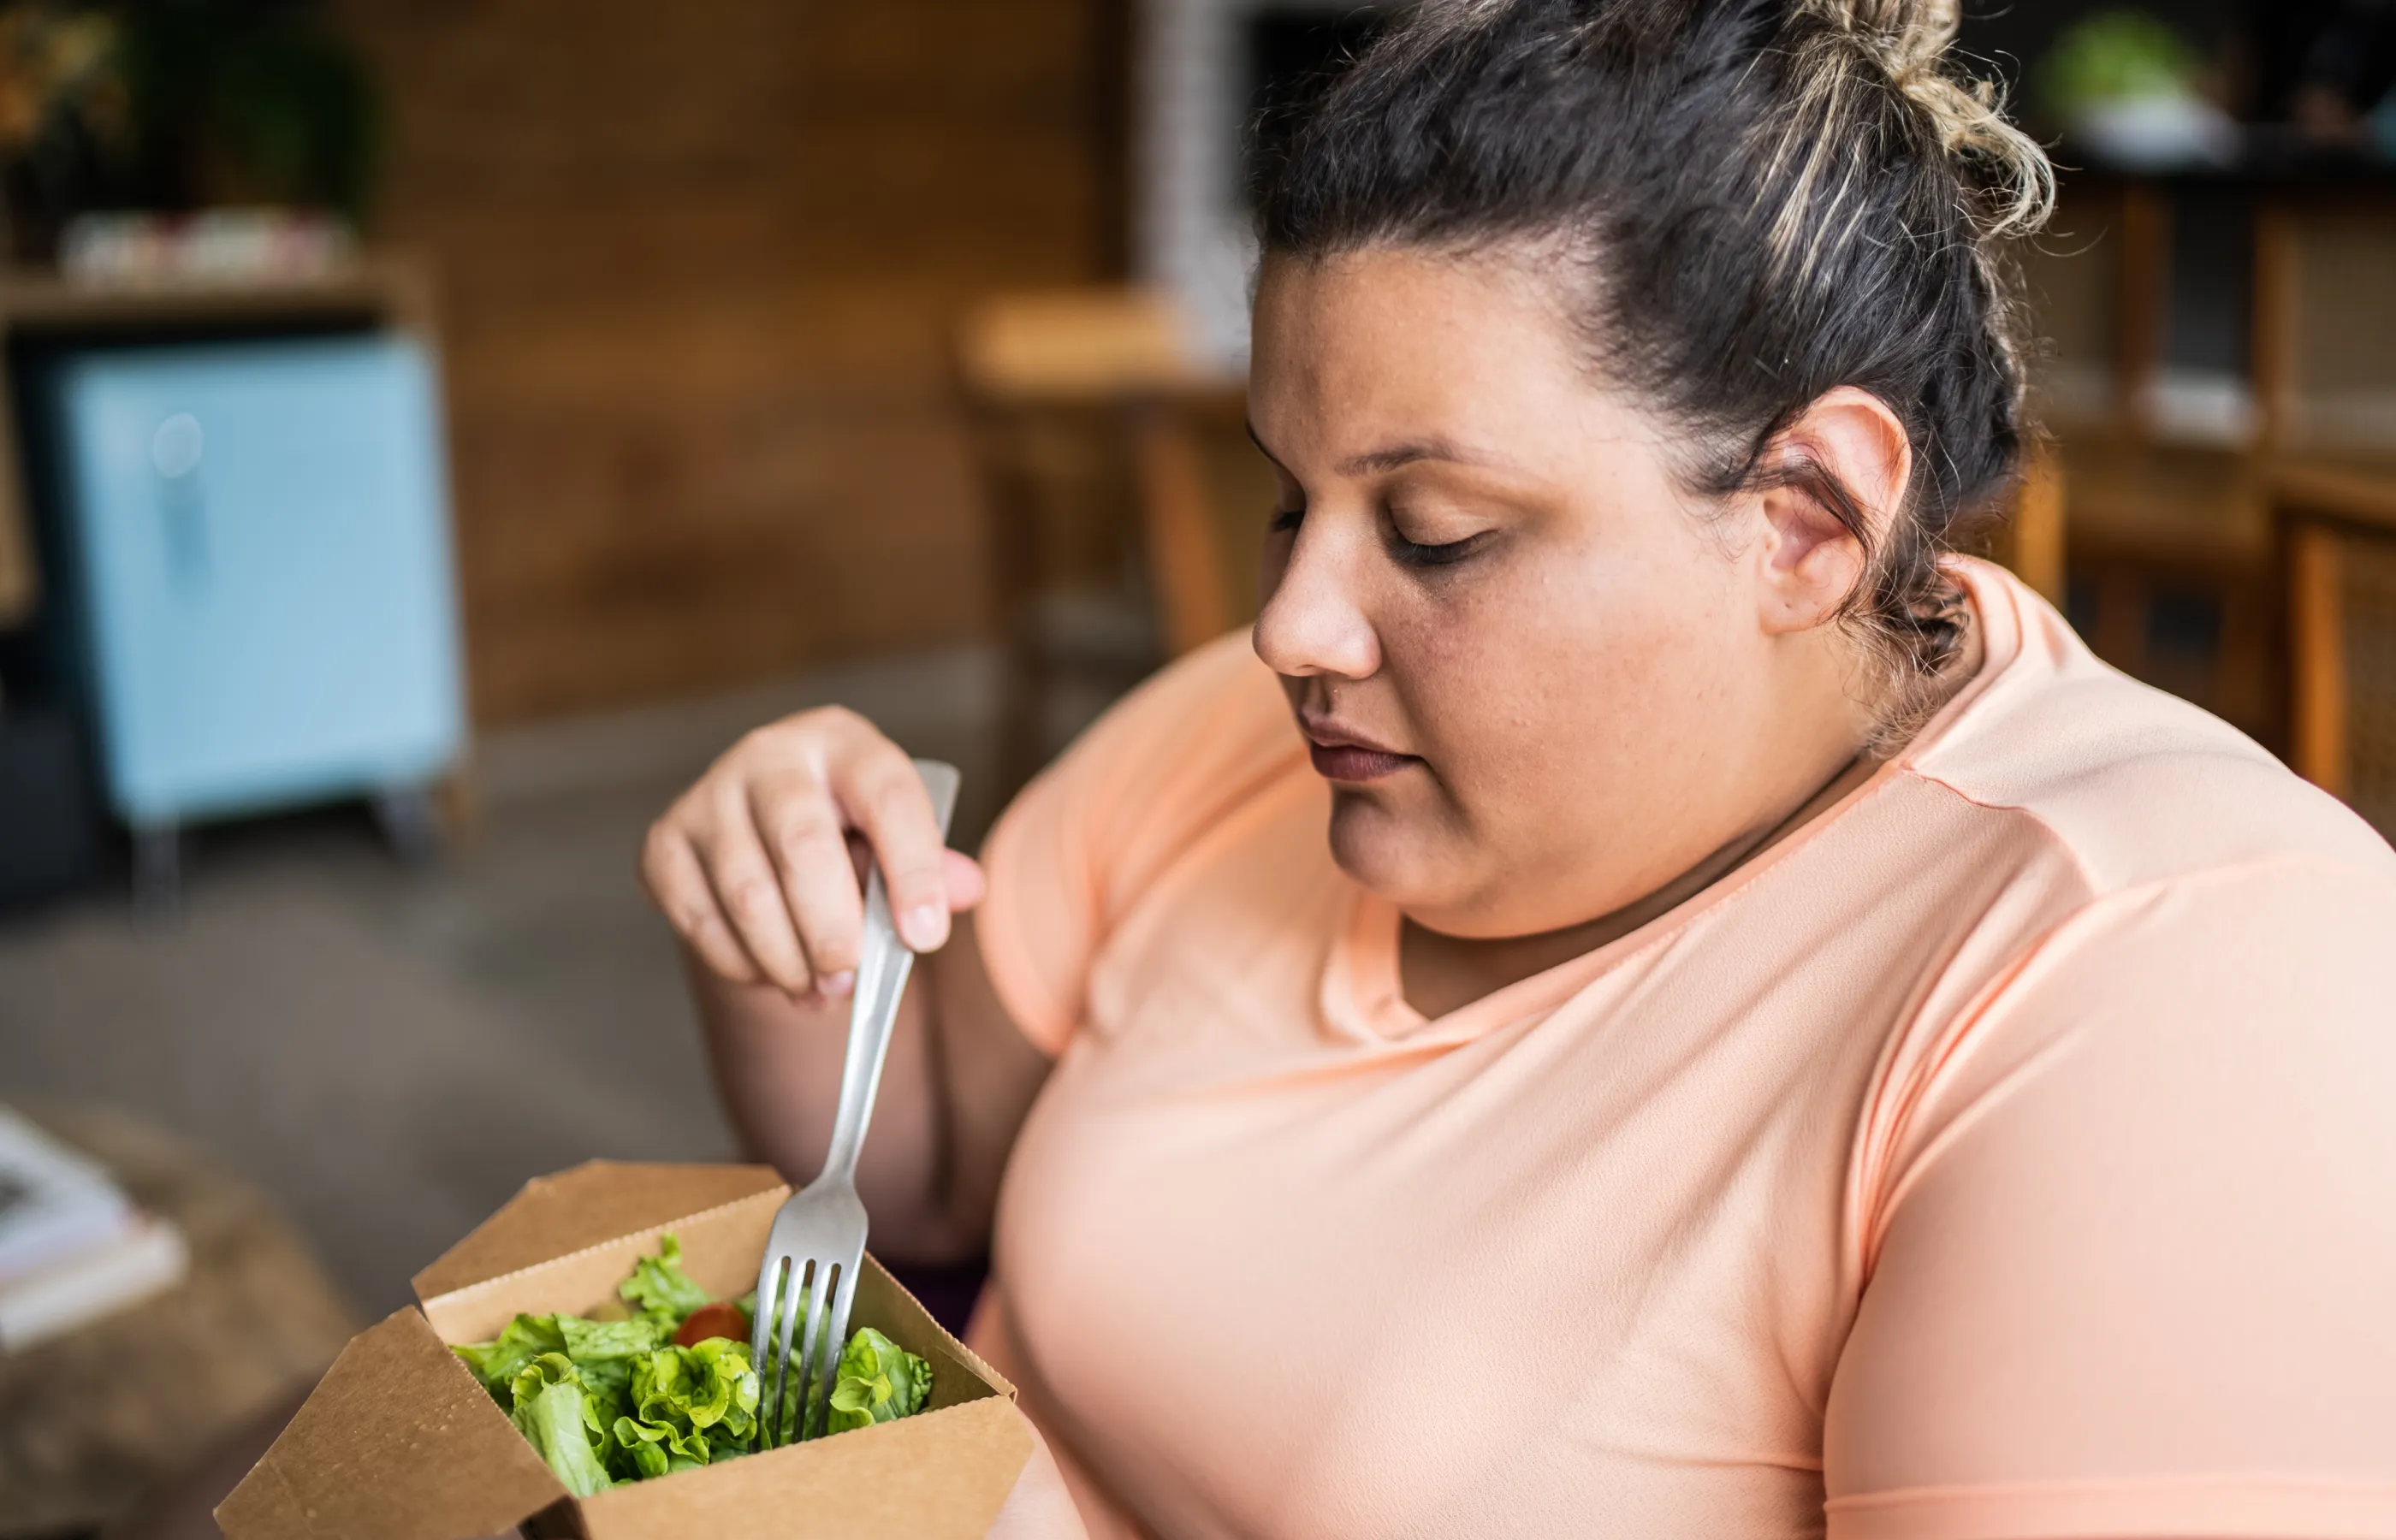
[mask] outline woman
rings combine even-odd
[[[973,1343],[1014,1379],[1092,1534],[1772,1536],[2396,1535],[2396,855],[2229,727],[2100,666],[2048,607],[1996,568],[1938,556],[1956,523],[2004,495],[2025,431],[1997,244],[2043,212],[2043,161],[1942,62],[1952,13],[1890,0],[1480,0],[1423,7],[1351,68],[1301,127],[1262,194],[1251,417],[1282,485],[1256,629],[1177,664],[1115,709],[1014,803],[977,863],[940,849],[905,758],[864,721],[828,710],[764,727],[727,754],[655,828],[644,870],[687,947],[723,1095],[756,1151],[797,1173],[819,1160],[859,926],[851,831],[886,871],[909,943],[934,955],[905,1008],[861,1181],[886,1255],[995,1257]]]

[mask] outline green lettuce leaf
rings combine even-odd
[[[492,1342],[453,1346],[453,1349],[504,1408],[512,1406],[510,1386],[519,1372],[540,1354],[566,1352],[566,1344],[555,1316],[518,1314]]]
[[[856,1330],[838,1364],[833,1388],[830,1394],[824,1430],[831,1434],[867,1427],[919,1413],[928,1396],[931,1376],[928,1361],[909,1352],[870,1326]]]
[[[630,1468],[620,1473],[628,1480],[653,1478],[681,1470],[698,1468],[709,1462],[711,1452],[702,1440],[668,1426],[637,1422],[628,1415],[617,1417],[613,1425],[613,1437]]]
[[[745,1342],[713,1336],[686,1348],[671,1340],[685,1318],[711,1300],[682,1269],[679,1242],[668,1234],[658,1256],[643,1258],[619,1290],[624,1318],[603,1320],[569,1315],[518,1315],[493,1341],[453,1348],[569,1490],[585,1496],[616,1481],[652,1478],[751,1453],[758,1443],[761,1384]],[[819,1382],[808,1399],[804,1437],[819,1437],[916,1414],[928,1401],[930,1365],[871,1327],[855,1331],[839,1359],[830,1392]],[[741,1306],[754,1315],[753,1294]]]
[[[707,1390],[703,1400],[707,1416],[692,1412],[693,1424],[706,1436],[710,1449],[717,1457],[752,1451],[759,1427],[757,1410],[761,1395],[760,1379],[751,1364],[749,1344],[713,1337],[683,1350],[687,1363]],[[728,1387],[728,1395],[719,1396],[715,1387],[720,1384]]]
[[[662,1346],[632,1361],[629,1408],[609,1426],[620,1461],[642,1476],[654,1476],[752,1451],[757,1424],[758,1381],[749,1362],[747,1345],[712,1337],[693,1347]]]
[[[750,1365],[748,1345],[713,1337],[691,1347],[667,1346],[635,1361],[631,1382],[633,1414],[643,1421],[681,1421],[701,1429],[724,1424],[741,1433],[753,1427],[758,1397],[758,1377]]]
[[[602,1462],[600,1449],[606,1436],[588,1389],[570,1361],[560,1353],[543,1353],[519,1370],[511,1382],[512,1419],[564,1485],[576,1496],[586,1496],[613,1485]]]
[[[660,1236],[660,1255],[639,1259],[631,1277],[619,1287],[619,1295],[643,1316],[666,1322],[669,1336],[691,1312],[712,1301],[708,1294],[687,1276],[681,1267],[682,1250],[676,1236],[670,1233]]]
[[[563,1314],[555,1319],[564,1351],[590,1385],[605,1397],[620,1402],[630,1397],[634,1361],[670,1342],[672,1329],[660,1321],[644,1316],[619,1321],[595,1321]]]

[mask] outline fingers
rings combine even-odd
[[[663,818],[651,830],[644,850],[642,876],[653,901],[712,971],[736,982],[755,984],[762,976],[718,907],[704,869],[685,833]]]
[[[862,898],[837,812],[819,779],[811,776],[763,777],[749,787],[749,812],[778,870],[783,899],[817,988],[828,996],[845,995],[853,983],[862,943]]]
[[[949,886],[944,842],[927,792],[910,758],[879,736],[841,766],[840,788],[849,816],[866,836],[884,876],[899,936],[918,952],[935,950],[946,942],[950,929]]]
[[[706,835],[695,847],[718,903],[749,956],[766,978],[794,996],[810,992],[816,984],[784,896],[780,878],[751,818],[742,788],[737,783],[711,790],[719,800]]]
[[[881,869],[901,939],[917,951],[936,949],[949,938],[951,913],[979,902],[983,885],[978,866],[946,848],[925,784],[905,753],[861,717],[830,707],[786,719],[744,737],[659,820],[643,850],[643,877],[658,904],[709,969],[738,982],[767,981],[797,997],[844,994],[852,987],[862,944],[862,877],[872,865]]]

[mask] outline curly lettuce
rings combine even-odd
[[[619,1482],[659,1477],[752,1453],[758,1443],[760,1385],[746,1342],[712,1334],[686,1346],[674,1340],[690,1315],[714,1302],[682,1268],[680,1244],[672,1234],[662,1236],[659,1255],[642,1257],[619,1291],[626,1319],[598,1320],[570,1314],[518,1315],[493,1340],[453,1348],[569,1491],[582,1497]],[[830,1392],[816,1386],[803,1437],[819,1437],[916,1414],[929,1399],[930,1365],[868,1326],[854,1333],[841,1356]],[[743,1296],[741,1309],[753,1319],[753,1296]]]
[[[654,1257],[643,1257],[636,1263],[632,1275],[619,1287],[618,1295],[643,1317],[666,1322],[669,1336],[690,1313],[712,1302],[711,1296],[686,1273],[681,1266],[682,1251],[678,1239],[670,1233],[660,1237],[660,1254]]]
[[[829,1401],[826,1431],[833,1433],[867,1427],[916,1414],[923,1408],[930,1389],[930,1369],[926,1361],[903,1349],[875,1330],[863,1326],[856,1331],[841,1358]]]

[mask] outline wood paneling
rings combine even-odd
[[[344,0],[337,8],[380,72],[391,108],[392,158],[375,236],[429,253],[441,281],[460,552],[476,713],[486,722],[720,683],[842,652],[968,635],[987,624],[982,523],[948,382],[948,330],[970,298],[995,289],[1108,278],[1122,248],[1115,98],[1122,0],[884,0],[855,6],[765,0]]]

